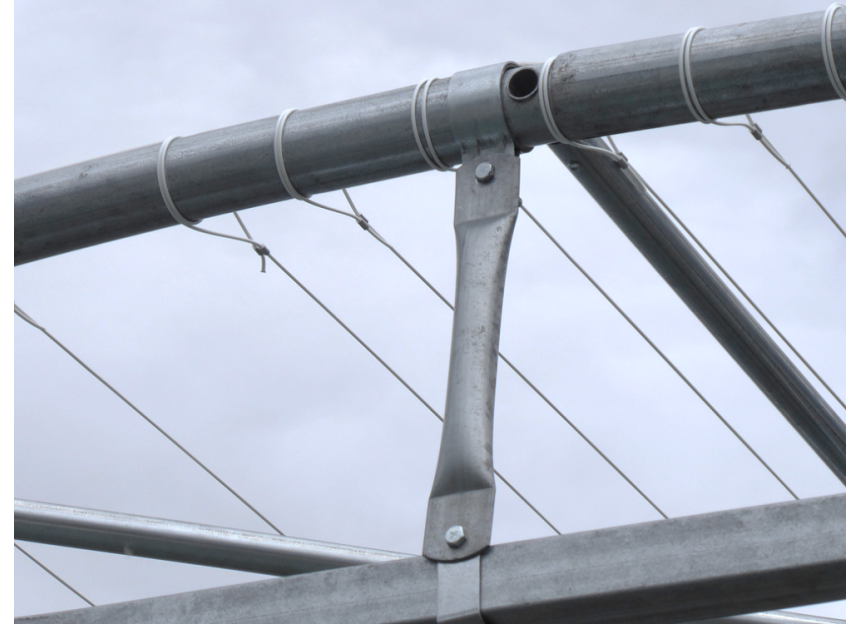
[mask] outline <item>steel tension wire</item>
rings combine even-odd
[[[369,222],[362,214],[358,212],[347,192],[344,188],[344,194],[354,214],[315,201],[299,192],[292,183],[288,174],[285,163],[283,145],[284,130],[289,116],[297,109],[285,109],[278,118],[274,135],[273,146],[277,172],[285,189],[293,199],[354,219],[359,226],[368,231],[376,238],[380,238],[373,228],[369,226]]]
[[[792,490],[698,390],[601,288],[573,259],[528,211],[523,207],[525,212],[587,278],[668,364],[705,404],[795,499],[799,499]],[[429,129],[426,122],[426,100],[432,79],[420,82],[413,92],[411,116],[414,137],[421,153],[430,166],[439,171],[454,170],[443,164],[436,154],[429,137]],[[562,134],[555,121],[550,102],[548,76],[556,57],[544,62],[539,83],[539,99],[544,119],[555,138],[561,142],[606,154],[623,168],[630,168],[634,176],[647,186],[636,171],[628,165],[627,159],[615,146],[609,138],[615,152],[569,140]],[[669,517],[586,436],[529,380],[500,352],[499,357],[596,451],[600,456],[664,518]],[[375,232],[371,232],[377,240],[387,247],[453,311],[453,307],[441,293],[434,287],[391,245]],[[726,275],[730,280],[777,333],[844,407],[844,404],[815,371],[740,288],[728,274]],[[432,157],[427,152],[421,142],[418,128],[416,107],[422,87],[424,91],[423,128]],[[276,154],[280,154],[279,164],[283,158],[281,141],[276,141]],[[354,213],[359,215],[348,193],[344,190],[345,195]],[[279,123],[277,137],[281,136],[283,125]],[[284,121],[291,111],[286,111],[282,117]],[[300,195],[292,195],[299,199],[305,199]],[[715,264],[725,273],[721,266],[714,260]],[[291,195],[293,190],[285,183]],[[282,180],[287,176],[283,170]],[[707,255],[713,259],[707,251],[703,249]],[[336,212],[340,211],[323,206]],[[662,200],[654,194],[662,204]],[[341,213],[351,217],[348,213]]]
[[[518,376],[591,447],[641,496],[664,518],[668,519],[667,515],[604,453],[520,370],[500,351],[499,358]],[[382,237],[377,237],[378,241],[386,247],[444,303],[449,309],[454,310],[453,306],[445,296],[440,293],[397,249]],[[496,471],[496,475],[557,533],[561,534],[551,522],[538,510],[506,479]],[[389,369],[426,407],[431,410],[441,422],[443,418],[419,396],[395,373]],[[344,325],[345,329],[352,335],[387,368],[389,367]],[[338,319],[311,293],[305,289],[305,292],[311,297],[340,323]],[[287,273],[300,287],[305,288],[291,274]],[[276,261],[270,256],[271,261]]]
[[[629,170],[633,176],[659,203],[691,239],[711,261],[761,317],[789,348],[843,408],[846,408],[846,403],[826,382],[816,370],[802,355],[761,309],[757,305],[741,286],[737,283],[729,273],[716,259],[680,218],[644,179],[632,165]],[[618,151],[611,137],[607,137],[610,144]]]
[[[282,139],[286,122],[295,109],[286,109],[279,118],[274,135],[274,152],[279,176],[285,188],[294,199],[355,219],[359,225],[393,253],[429,288],[453,311],[451,303],[427,280],[383,237],[370,225],[368,219],[359,212],[346,189],[341,189],[354,214],[309,200],[294,187],[285,167]],[[447,166],[438,155],[431,140],[427,118],[427,100],[430,86],[436,78],[422,80],[413,90],[411,113],[412,128],[417,147],[427,163],[438,171],[457,171]],[[284,267],[270,256],[271,260],[354,338],[443,423],[444,419],[403,379],[344,323]],[[590,444],[594,446],[529,380],[500,353],[500,358],[526,382],[537,394]],[[562,534],[537,508],[494,468],[494,473],[531,509],[557,534]],[[427,144],[425,149],[418,126],[418,117],[417,104],[422,101],[422,114],[423,134]],[[660,514],[666,517],[660,509],[645,497]],[[423,86],[423,99],[418,99]],[[243,229],[250,239],[249,231],[243,226]],[[640,490],[630,482],[638,492]],[[593,447],[602,455],[598,448]]]
[[[791,495],[796,500],[800,500],[794,492],[729,423],[677,367],[655,344],[644,332],[585,270],[573,258],[535,217],[522,205],[521,208],[534,223],[561,252],[603,296],[669,366],[734,435]]]
[[[261,272],[265,273],[265,256],[269,254],[266,246],[252,239],[238,214],[233,212],[235,217],[248,237],[244,238],[217,232],[198,227],[199,221],[193,221],[188,219],[181,214],[173,201],[167,184],[166,165],[167,152],[171,144],[179,136],[173,136],[164,140],[161,145],[157,159],[156,171],[159,189],[164,203],[170,213],[178,223],[195,231],[219,237],[251,244],[253,248],[261,258],[262,263]]]
[[[725,126],[738,126],[746,128],[757,141],[779,162],[789,171],[844,237],[846,232],[773,145],[765,136],[760,126],[754,122],[749,114],[745,115],[749,123],[737,122],[723,122],[712,119],[704,110],[697,96],[692,78],[691,53],[693,40],[696,34],[705,28],[695,26],[686,32],[680,49],[679,62],[680,80],[686,104],[694,118],[701,123]],[[838,81],[838,72],[835,72],[835,62],[833,62],[832,45],[828,38],[828,23],[832,29],[832,19],[836,9],[845,7],[836,3],[827,10],[822,28],[822,43],[828,74],[838,94],[845,100],[844,86],[840,92],[841,81]]]
[[[174,207],[166,190],[166,177],[164,173],[164,164],[167,148],[173,139],[164,142],[159,157],[159,182],[163,198],[172,215],[182,224],[202,232],[251,243],[256,249],[261,248],[265,251],[265,255],[339,324],[395,377],[406,388],[442,422],[443,419],[420,395],[356,334],[278,261],[270,254],[269,250],[254,240],[238,214],[234,213],[242,229],[248,238],[243,239],[196,228],[192,221],[189,225]],[[342,190],[352,210],[353,214],[314,201],[303,195],[293,186],[285,167],[282,139],[287,119],[296,109],[287,109],[280,116],[276,125],[273,145],[277,171],[286,190],[295,199],[354,219],[360,227],[368,232],[383,245],[391,248],[387,241],[370,226],[368,221],[357,209],[347,191]],[[529,508],[531,508],[557,535],[562,533],[500,474],[494,471]],[[266,520],[269,525],[283,535],[277,528]]]
[[[499,358],[518,376],[555,412],[637,492],[664,518],[668,519],[667,515],[611,460],[523,373],[500,351]],[[383,241],[384,245],[442,301],[447,307],[453,311],[454,307],[417,269],[390,244]],[[514,489],[505,479],[498,475],[510,488]],[[520,208],[525,211],[525,207],[521,203]],[[525,212],[533,219],[532,214]],[[536,513],[542,516],[535,508]]]
[[[181,451],[205,471],[252,512],[281,536],[286,535],[279,529],[260,512],[226,483],[189,451],[144,413],[128,399],[99,375],[42,326],[37,323],[15,304],[14,309],[15,313],[26,322],[42,332],[86,370],[126,404]]]
[[[610,137],[611,150],[591,145],[586,145],[567,139],[561,132],[554,118],[549,95],[549,73],[555,58],[555,56],[544,63],[541,73],[538,87],[541,110],[547,127],[559,142],[577,147],[599,152],[609,157],[622,169],[629,171],[634,179],[650,191],[659,202],[671,211],[629,163],[627,157],[619,151]],[[644,334],[615,303],[573,259],[536,219],[527,211],[528,215],[562,252],[589,280],[648,342],[736,437],[795,499],[800,499],[764,460],[692,384]],[[747,125],[716,122],[707,117],[697,100],[692,85],[692,79],[689,67],[689,49],[692,43],[692,38],[700,28],[693,28],[688,31],[682,44],[679,64],[681,69],[681,83],[688,106],[695,117],[706,123],[716,123],[720,125]],[[753,132],[753,127],[747,127]]]
[[[316,303],[369,353],[416,398],[441,422],[445,422],[443,417],[409,384],[347,325],[284,266],[274,256],[270,255],[270,260],[306,294]],[[562,534],[525,496],[512,486],[495,468],[494,473],[531,509],[558,535]]]
[[[97,606],[84,596],[51,570],[32,555],[17,544],[18,543],[13,542],[15,548],[21,552],[46,572],[72,592],[92,607]]]

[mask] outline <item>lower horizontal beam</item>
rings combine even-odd
[[[745,614],[846,598],[845,495],[735,510],[492,546],[481,558],[481,610],[486,620],[495,624],[577,622],[581,624],[675,623]],[[435,563],[416,557],[387,563],[360,566],[46,615],[17,619],[47,624],[121,622],[129,624],[159,622],[224,624],[252,621],[256,624],[359,622],[363,624],[436,623],[437,575]]]
[[[20,540],[92,550],[280,576],[306,573],[343,567],[393,561],[411,556],[402,554],[225,528],[15,499],[15,538]]]

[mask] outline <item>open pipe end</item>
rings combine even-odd
[[[513,72],[508,79],[507,88],[508,93],[511,98],[518,101],[523,101],[532,97],[537,93],[539,76],[535,70],[529,67],[523,67]]]

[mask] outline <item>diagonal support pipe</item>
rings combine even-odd
[[[557,143],[549,146],[553,152],[740,366],[744,371],[842,482],[846,481],[846,428],[844,423],[785,355],[640,184],[610,158],[599,153]],[[587,145],[609,149],[609,145],[600,138],[583,141]]]

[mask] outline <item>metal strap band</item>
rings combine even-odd
[[[502,106],[502,79],[507,69],[519,67],[515,63],[507,62],[456,73],[450,78],[447,103],[453,134],[460,147],[464,162],[484,151],[514,153],[514,142],[507,127]]]
[[[455,563],[437,563],[437,570],[438,585],[437,590],[437,622],[448,624],[484,624],[484,620],[481,614],[480,604],[481,566],[481,556],[479,555],[470,559]]]

